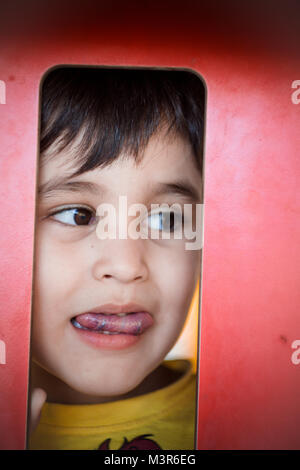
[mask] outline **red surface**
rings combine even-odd
[[[56,64],[73,64],[184,67],[198,71],[205,79],[207,87],[205,178],[205,218],[202,289],[198,443],[199,449],[275,449],[300,448],[298,426],[300,415],[300,366],[292,363],[292,342],[300,338],[299,242],[300,228],[298,184],[300,173],[299,105],[292,103],[292,82],[300,78],[295,39],[297,12],[281,15],[274,1],[272,9],[261,10],[257,2],[240,11],[226,3],[226,10],[196,7],[196,2],[188,1],[141,8],[127,3],[104,8],[93,14],[89,7],[85,18],[73,13],[67,24],[62,22],[62,11],[52,15],[46,11],[28,9],[28,14],[4,12],[1,42],[0,77],[6,83],[6,104],[0,104],[1,194],[2,227],[0,233],[1,266],[0,281],[0,339],[6,344],[6,364],[0,364],[1,383],[0,398],[0,449],[22,449],[25,444],[33,243],[39,83],[45,71]],[[296,4],[287,1],[283,9]]]

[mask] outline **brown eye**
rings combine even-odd
[[[72,208],[61,210],[50,217],[62,223],[67,225],[78,226],[82,226],[89,225],[93,223],[95,219],[95,217],[92,211],[86,208],[80,207]]]
[[[77,225],[88,225],[90,222],[92,218],[92,212],[87,209],[82,208],[78,209],[75,209],[74,212],[74,220]]]

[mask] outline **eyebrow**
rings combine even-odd
[[[100,185],[91,182],[83,181],[70,181],[66,178],[63,179],[59,179],[55,181],[51,181],[39,186],[38,191],[39,196],[48,197],[52,195],[57,192],[91,192],[94,194],[99,194]]]
[[[176,182],[168,183],[159,183],[156,189],[155,193],[156,195],[173,194],[177,194],[186,197],[194,202],[200,202],[201,198],[198,190],[191,184],[187,181],[181,180]]]
[[[99,189],[104,191],[104,187],[92,182],[84,181],[68,181],[68,177],[54,181],[50,181],[39,186],[38,191],[38,195],[45,198],[50,197],[57,192],[86,192],[95,194],[99,194]],[[186,197],[194,202],[200,202],[201,198],[198,190],[191,184],[188,181],[181,180],[168,183],[158,183],[155,187],[153,193],[157,196],[169,194],[177,194]]]

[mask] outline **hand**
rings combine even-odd
[[[30,435],[31,435],[37,426],[40,420],[41,412],[43,406],[46,400],[47,396],[46,391],[40,388],[35,388],[31,394],[31,412],[29,428]]]

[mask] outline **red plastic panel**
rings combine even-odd
[[[88,22],[81,22],[70,16],[65,28],[59,28],[60,15],[31,11],[22,23],[16,20],[11,34],[3,28],[0,67],[0,150],[2,227],[0,233],[1,266],[0,283],[0,367],[1,379],[0,402],[0,447],[4,449],[22,449],[25,445],[27,386],[28,375],[36,168],[39,91],[40,80],[46,70],[57,64],[74,64],[178,67],[196,69],[204,78],[207,85],[206,149],[205,162],[205,220],[202,283],[199,391],[198,449],[257,449],[300,448],[300,438],[297,427],[300,416],[300,364],[292,361],[293,341],[300,340],[299,249],[300,226],[298,184],[300,173],[299,105],[292,101],[292,83],[299,78],[299,62],[295,54],[295,23],[293,11],[282,24],[281,15],[274,9],[274,21],[265,22],[268,11],[260,11],[258,3],[252,1],[249,16],[246,8],[231,15],[229,5],[217,15],[207,6],[201,9],[191,2],[174,3],[144,11],[131,7],[120,6],[118,18],[108,6],[93,15],[91,8],[86,10]],[[289,20],[292,26],[290,35],[286,34]]]

